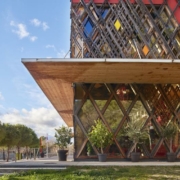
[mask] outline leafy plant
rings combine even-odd
[[[91,145],[89,141],[87,144],[87,154],[90,155],[91,154],[93,150]]]
[[[106,127],[102,122],[100,119],[96,119],[98,120],[95,120],[95,125],[92,126],[92,130],[88,133],[88,135],[90,142],[92,142],[93,145],[98,148],[98,151],[102,154],[104,153],[104,149],[107,145],[111,145],[112,144],[112,140],[113,136],[111,132],[109,132],[109,131]]]
[[[72,143],[70,141],[72,137],[72,129],[68,127],[62,126],[57,129],[54,130],[56,130],[55,134],[56,142],[55,144],[59,146],[59,149],[65,150],[63,149],[67,148],[68,145]]]
[[[137,148],[136,148],[138,143],[142,140],[142,141],[148,138],[148,128],[146,127],[142,127],[144,126],[144,122],[141,118],[137,118],[139,119],[129,121],[127,124],[127,125],[124,130],[124,134],[121,135],[124,136],[128,136],[129,140],[133,141],[135,148],[135,153]]]
[[[169,141],[170,148],[170,152],[173,152],[172,147],[172,145],[173,139],[179,130],[179,129],[176,123],[173,123],[171,120],[169,123],[168,122],[166,126],[163,130],[162,128],[162,135],[163,137],[168,139]]]

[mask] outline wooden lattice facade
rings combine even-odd
[[[162,59],[180,59],[180,1],[174,0],[93,0],[72,0],[71,7],[71,58],[101,58]],[[128,158],[134,147],[132,142],[125,137],[120,136],[121,132],[126,125],[128,121],[132,121],[136,118],[141,118],[145,127],[151,122],[156,134],[150,135],[148,141],[138,146],[142,158],[165,158],[166,154],[169,150],[169,143],[161,136],[161,128],[165,127],[169,121],[176,122],[180,127],[180,84],[169,84],[149,84],[148,80],[143,84],[122,82],[116,83],[93,82],[95,83],[82,82],[74,83],[74,91],[75,95],[74,102],[75,155],[75,159],[92,159],[97,158],[97,150],[88,140],[87,134],[93,124],[95,119],[100,118],[111,132],[114,134],[114,144],[106,148],[106,152],[110,155],[107,157],[117,159]],[[179,159],[180,153],[179,145],[180,143],[180,136],[178,133],[173,140],[173,150]],[[90,145],[92,149],[92,155],[87,157],[87,148]],[[156,122],[159,115],[161,123]],[[116,73],[113,77],[116,78]]]

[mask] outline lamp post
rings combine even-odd
[[[48,135],[47,133],[46,140],[46,149],[47,159],[48,157]]]

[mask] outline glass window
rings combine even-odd
[[[109,10],[108,9],[104,9],[101,13],[102,18],[105,19],[106,15],[107,15]]]
[[[85,23],[84,28],[84,33],[86,37],[89,37],[92,32],[94,25],[90,18],[89,17]]]

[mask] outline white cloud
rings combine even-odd
[[[22,90],[25,94],[25,96],[29,97],[34,105],[37,104],[39,106],[44,106],[49,108],[53,107],[52,106],[48,99],[47,98],[37,86],[33,86],[28,84],[22,84],[23,86],[21,92]]]
[[[4,100],[4,98],[1,92],[0,93],[0,100]]]
[[[57,51],[54,45],[46,45],[46,48],[51,48],[55,51]]]
[[[31,36],[30,39],[32,42],[36,41],[37,39],[37,37],[35,36]]]
[[[36,18],[35,18],[31,20],[30,19],[31,24],[37,27],[42,27],[42,28],[45,32],[49,27],[47,24],[47,22],[42,22]]]
[[[29,36],[29,33],[26,29],[26,25],[21,23],[15,23],[13,20],[12,22],[11,20],[10,25],[16,28],[15,31],[13,28],[12,32],[18,35],[20,39],[22,39]]]
[[[20,111],[14,109],[10,111],[6,114],[0,115],[0,118],[3,123],[18,124],[23,124],[31,128],[35,131],[38,136],[46,136],[47,132],[49,136],[54,136],[55,130],[53,129],[57,128],[62,125],[66,125],[55,109],[51,108],[46,108],[43,107],[35,109],[34,108],[29,111],[25,109],[23,109]]]
[[[27,83],[25,78],[23,77],[17,76],[12,79],[12,81],[14,85],[18,94],[16,94],[26,101],[21,103],[24,104],[25,104],[30,107],[38,107],[40,106],[52,108],[52,106],[48,99],[47,98],[42,91],[34,81],[32,79],[33,83],[28,81],[28,83]]]
[[[63,50],[57,50],[57,48],[53,45],[51,45],[49,44],[44,47],[48,48],[52,48],[56,53],[57,58],[64,58],[67,53]],[[67,59],[69,57],[69,53],[66,57]]]
[[[46,22],[43,22],[42,25],[43,30],[46,31],[49,27]]]
[[[40,20],[39,22],[39,20],[35,18],[36,19],[32,19],[31,22],[34,26],[40,26],[41,22]]]

